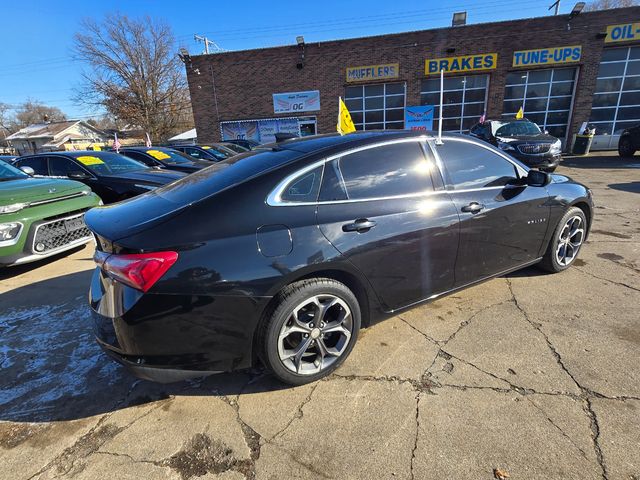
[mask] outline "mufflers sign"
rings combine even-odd
[[[531,50],[517,51],[513,52],[513,67],[521,67],[541,65],[545,65],[560,64],[578,62],[581,60],[581,56],[582,48],[580,44],[573,46],[564,46]]]
[[[460,73],[474,71],[495,69],[497,65],[497,53],[486,53],[488,54],[469,55],[463,56],[428,59],[425,62],[425,74],[430,75],[439,74],[442,69],[446,73]]]
[[[346,67],[346,81],[350,83],[354,82],[375,80],[384,79],[391,79],[398,78],[399,74],[399,66],[398,62],[393,64],[388,64],[364,66]]]

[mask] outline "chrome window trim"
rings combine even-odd
[[[455,193],[465,193],[479,191],[504,190],[507,186],[482,187],[478,188],[455,190],[449,187],[445,182],[443,190],[431,190],[402,195],[378,197],[372,197],[364,199],[355,199],[307,202],[289,202],[280,200],[284,190],[290,183],[312,170],[336,159],[357,152],[386,145],[409,142],[419,142],[423,144],[428,144],[444,182],[445,177],[443,163],[435,147],[435,138],[427,135],[422,135],[417,137],[410,137],[402,139],[397,139],[350,149],[345,151],[317,161],[285,177],[270,193],[264,202],[268,205],[274,207],[312,206],[332,204],[340,204],[414,198],[435,195]],[[501,157],[513,165],[522,177],[527,177],[527,171],[504,154],[476,140],[445,136],[442,141],[459,141],[477,145]]]

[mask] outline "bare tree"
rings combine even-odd
[[[589,11],[602,10],[617,8],[621,8],[635,6],[640,5],[640,1],[636,0],[594,0],[587,3],[585,10]]]
[[[86,65],[88,70],[83,73],[84,84],[77,98],[81,102],[103,107],[107,112],[120,121],[147,130],[154,140],[164,139],[179,130],[192,128],[193,121],[188,90],[181,63],[176,54],[174,38],[170,26],[147,17],[140,19],[131,19],[124,15],[114,14],[106,17],[101,24],[89,18],[83,21],[81,31],[75,35],[75,53]]]
[[[38,123],[64,121],[68,118],[63,111],[57,107],[48,106],[38,100],[28,99],[17,108],[13,121],[13,128],[17,130],[32,124]]]

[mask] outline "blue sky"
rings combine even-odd
[[[116,11],[132,16],[148,15],[163,19],[171,25],[179,44],[195,54],[203,50],[193,39],[193,33],[205,34],[225,49],[234,50],[295,43],[295,35],[303,35],[308,42],[449,26],[453,11],[468,10],[468,23],[476,23],[548,15],[548,6],[553,0],[488,0],[480,1],[446,0],[347,1],[325,0],[312,2],[296,1],[253,1],[235,2],[180,0],[113,0],[107,1],[83,0],[36,1],[32,0],[6,1],[3,6],[3,21],[0,33],[3,47],[0,52],[0,102],[16,105],[30,97],[60,108],[72,118],[86,117],[94,113],[71,99],[80,79],[81,65],[72,60],[71,49],[74,35],[83,17],[99,18]],[[575,1],[563,1],[561,12],[569,12]]]

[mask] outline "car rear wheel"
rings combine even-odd
[[[556,273],[567,269],[575,260],[584,241],[587,229],[586,218],[583,211],[579,208],[575,207],[571,207],[563,216],[560,220],[555,230],[546,253],[543,259],[540,263],[540,267],[550,272]]]
[[[324,278],[315,278],[296,282],[286,287],[279,295],[275,307],[262,324],[259,333],[258,344],[261,359],[279,380],[292,385],[299,385],[315,381],[330,374],[348,357],[356,341],[361,323],[360,309],[356,297],[345,285],[335,280]]]
[[[632,142],[630,138],[626,137],[622,137],[619,141],[618,150],[620,157],[630,157],[635,154],[635,150]]]

